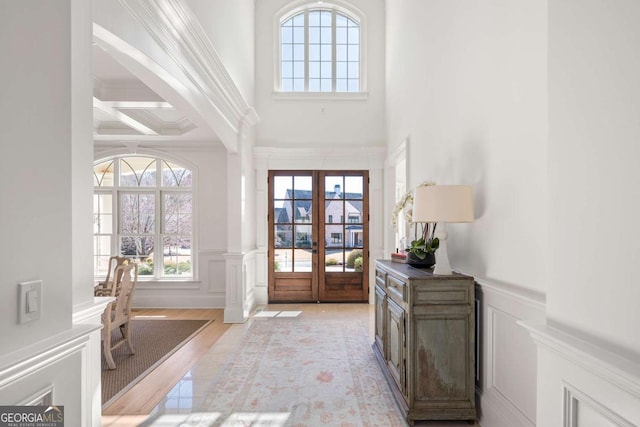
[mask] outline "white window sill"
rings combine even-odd
[[[139,276],[138,278],[137,289],[149,289],[147,290],[156,289],[200,289],[201,281],[190,278],[180,279],[182,278],[166,278],[158,279],[150,277]],[[94,283],[97,283],[104,280],[104,278],[96,278]]]
[[[179,290],[196,289],[200,289],[201,281],[190,279],[174,279],[165,278],[161,279],[157,279],[139,280],[138,285],[139,289],[144,290],[168,290],[175,289]]]
[[[368,92],[293,92],[273,91],[272,98],[276,100],[293,100],[297,101],[304,100],[312,101],[319,100],[325,101],[330,100],[342,101],[347,100],[353,100],[360,101],[368,99]]]

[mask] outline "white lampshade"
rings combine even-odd
[[[432,185],[416,188],[414,194],[414,200],[412,217],[414,222],[440,222],[457,223],[474,222],[472,191],[471,186],[457,185]]]
[[[447,240],[446,223],[455,223],[472,222],[474,218],[471,186],[453,185],[435,185],[433,186],[419,187],[414,191],[413,222],[420,222],[439,223],[437,237],[440,245],[436,253],[436,264],[432,274],[441,275],[451,275],[452,271],[449,262],[447,250]]]

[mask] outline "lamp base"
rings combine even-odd
[[[446,231],[446,223],[442,222],[443,223],[438,223],[437,232],[437,236],[439,239],[439,247],[436,253],[436,262],[435,267],[433,273],[435,275],[452,275],[452,271],[450,265],[447,250],[447,246],[446,242],[448,235]]]
[[[452,275],[453,273],[450,267],[444,267],[442,266],[442,262],[438,262],[435,266],[433,272],[434,275]]]

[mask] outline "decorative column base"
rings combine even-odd
[[[226,297],[224,315],[224,323],[243,323],[247,321],[249,317],[251,307],[247,300],[247,296],[246,275],[244,263],[245,253],[225,253],[226,289]]]

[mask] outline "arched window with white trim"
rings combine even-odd
[[[279,24],[280,67],[279,90],[285,92],[362,92],[362,42],[361,19],[343,8],[315,2],[310,5],[295,9],[281,18]]]
[[[94,274],[98,277],[105,276],[109,256],[114,255],[123,255],[139,262],[139,276],[157,279],[189,279],[193,277],[193,174],[190,169],[170,160],[145,156],[119,156],[94,163]]]

